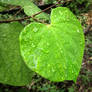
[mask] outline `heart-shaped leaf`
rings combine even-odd
[[[36,23],[32,23],[25,27],[20,36],[20,41],[21,53],[28,67],[37,73],[46,78],[52,81],[57,81],[72,80],[76,81],[77,77],[79,73],[82,61],[84,49],[84,39],[83,30],[80,23],[77,19],[69,9],[64,7],[59,7],[54,9],[53,9],[51,13],[51,24],[45,25],[46,24]]]
[[[21,31],[23,28],[23,27],[20,23],[16,22],[8,24],[3,23],[5,24],[0,24],[0,83],[2,83],[16,86],[20,86],[25,85],[30,83],[33,75],[33,72],[29,69],[28,68],[25,64],[21,56],[19,46],[19,35]]]

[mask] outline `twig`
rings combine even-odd
[[[52,5],[41,11],[31,16],[28,16],[23,18],[10,20],[1,20],[0,23],[7,23],[15,21],[22,21],[27,19],[32,18],[37,21],[43,23],[43,22],[35,18],[34,17],[42,13],[43,12],[44,12],[55,6],[59,4],[64,4],[66,1],[62,2],[64,3],[59,3],[61,2],[59,0],[56,4]]]
[[[52,5],[49,7],[48,7],[45,9],[31,16],[28,16],[23,18],[10,20],[4,20],[0,21],[0,23],[7,23],[15,21],[20,21],[25,20],[31,18],[35,19],[33,20],[38,20],[34,18],[35,16],[41,14],[43,12],[44,12],[53,7],[57,5],[55,4],[53,5]]]
[[[53,4],[55,5],[50,5],[52,6],[48,7],[45,9],[33,15],[34,18],[35,16],[40,14],[40,13],[44,12],[57,5],[58,4]]]
[[[84,34],[87,35],[92,27],[92,25],[88,25],[88,27],[84,30]]]
[[[26,17],[18,19],[8,20],[1,20],[0,23],[7,23],[15,21],[21,21],[25,20],[32,17],[29,17],[31,16],[27,17]]]
[[[14,7],[16,6],[13,7],[8,10],[7,10],[0,12],[0,14],[4,14],[14,11],[20,10],[22,8],[19,6]]]
[[[22,8],[20,8],[19,11],[16,12],[13,17],[14,17],[19,14],[22,10]]]

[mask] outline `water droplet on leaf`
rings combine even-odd
[[[33,31],[36,32],[39,30],[36,28],[34,28]]]
[[[31,46],[34,47],[35,47],[34,43],[32,43]]]
[[[47,47],[48,46],[51,44],[47,43]]]
[[[78,29],[77,32],[80,32]]]

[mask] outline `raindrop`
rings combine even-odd
[[[52,67],[52,72],[56,72],[55,71]]]
[[[34,28],[33,31],[36,32],[39,30],[36,28]]]
[[[56,18],[57,18],[56,14],[55,17]]]
[[[81,41],[80,44],[81,45],[84,43]]]
[[[44,38],[44,35],[42,35],[42,38]]]
[[[42,48],[39,49],[43,51],[41,52],[48,54],[49,52],[49,50],[46,50]]]
[[[65,80],[63,79],[65,78],[61,77],[62,80]]]
[[[48,46],[51,44],[47,43],[47,47]]]
[[[58,58],[58,55],[56,53],[55,58]]]
[[[60,48],[60,52],[63,53],[62,48]]]
[[[59,14],[62,15],[62,12],[60,11],[59,10]]]
[[[49,51],[50,50],[45,50],[45,54],[46,52],[48,55]]]
[[[79,30],[76,31],[79,32]]]
[[[36,46],[32,43],[31,46],[34,47]]]
[[[66,73],[65,75],[66,79],[68,77]]]
[[[35,68],[37,68],[38,60],[35,55],[30,55],[30,57],[32,61],[33,62],[30,62],[29,61],[29,65],[31,63],[32,66],[30,67]]]
[[[48,64],[48,67],[50,67],[50,64]]]
[[[7,79],[5,79],[5,82],[7,82]]]
[[[73,70],[72,73],[74,73]]]
[[[64,69],[67,69],[66,65],[65,67],[64,65]]]
[[[27,42],[27,39],[25,37],[24,41]]]
[[[50,69],[48,72],[50,73]]]
[[[62,49],[60,52],[63,53]]]
[[[43,48],[38,48],[38,50],[43,50]]]
[[[7,35],[5,34],[1,35],[4,37]]]

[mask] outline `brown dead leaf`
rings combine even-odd
[[[92,25],[92,11],[87,12],[89,13],[81,14],[86,17],[87,17],[86,25],[87,24],[88,25]]]

